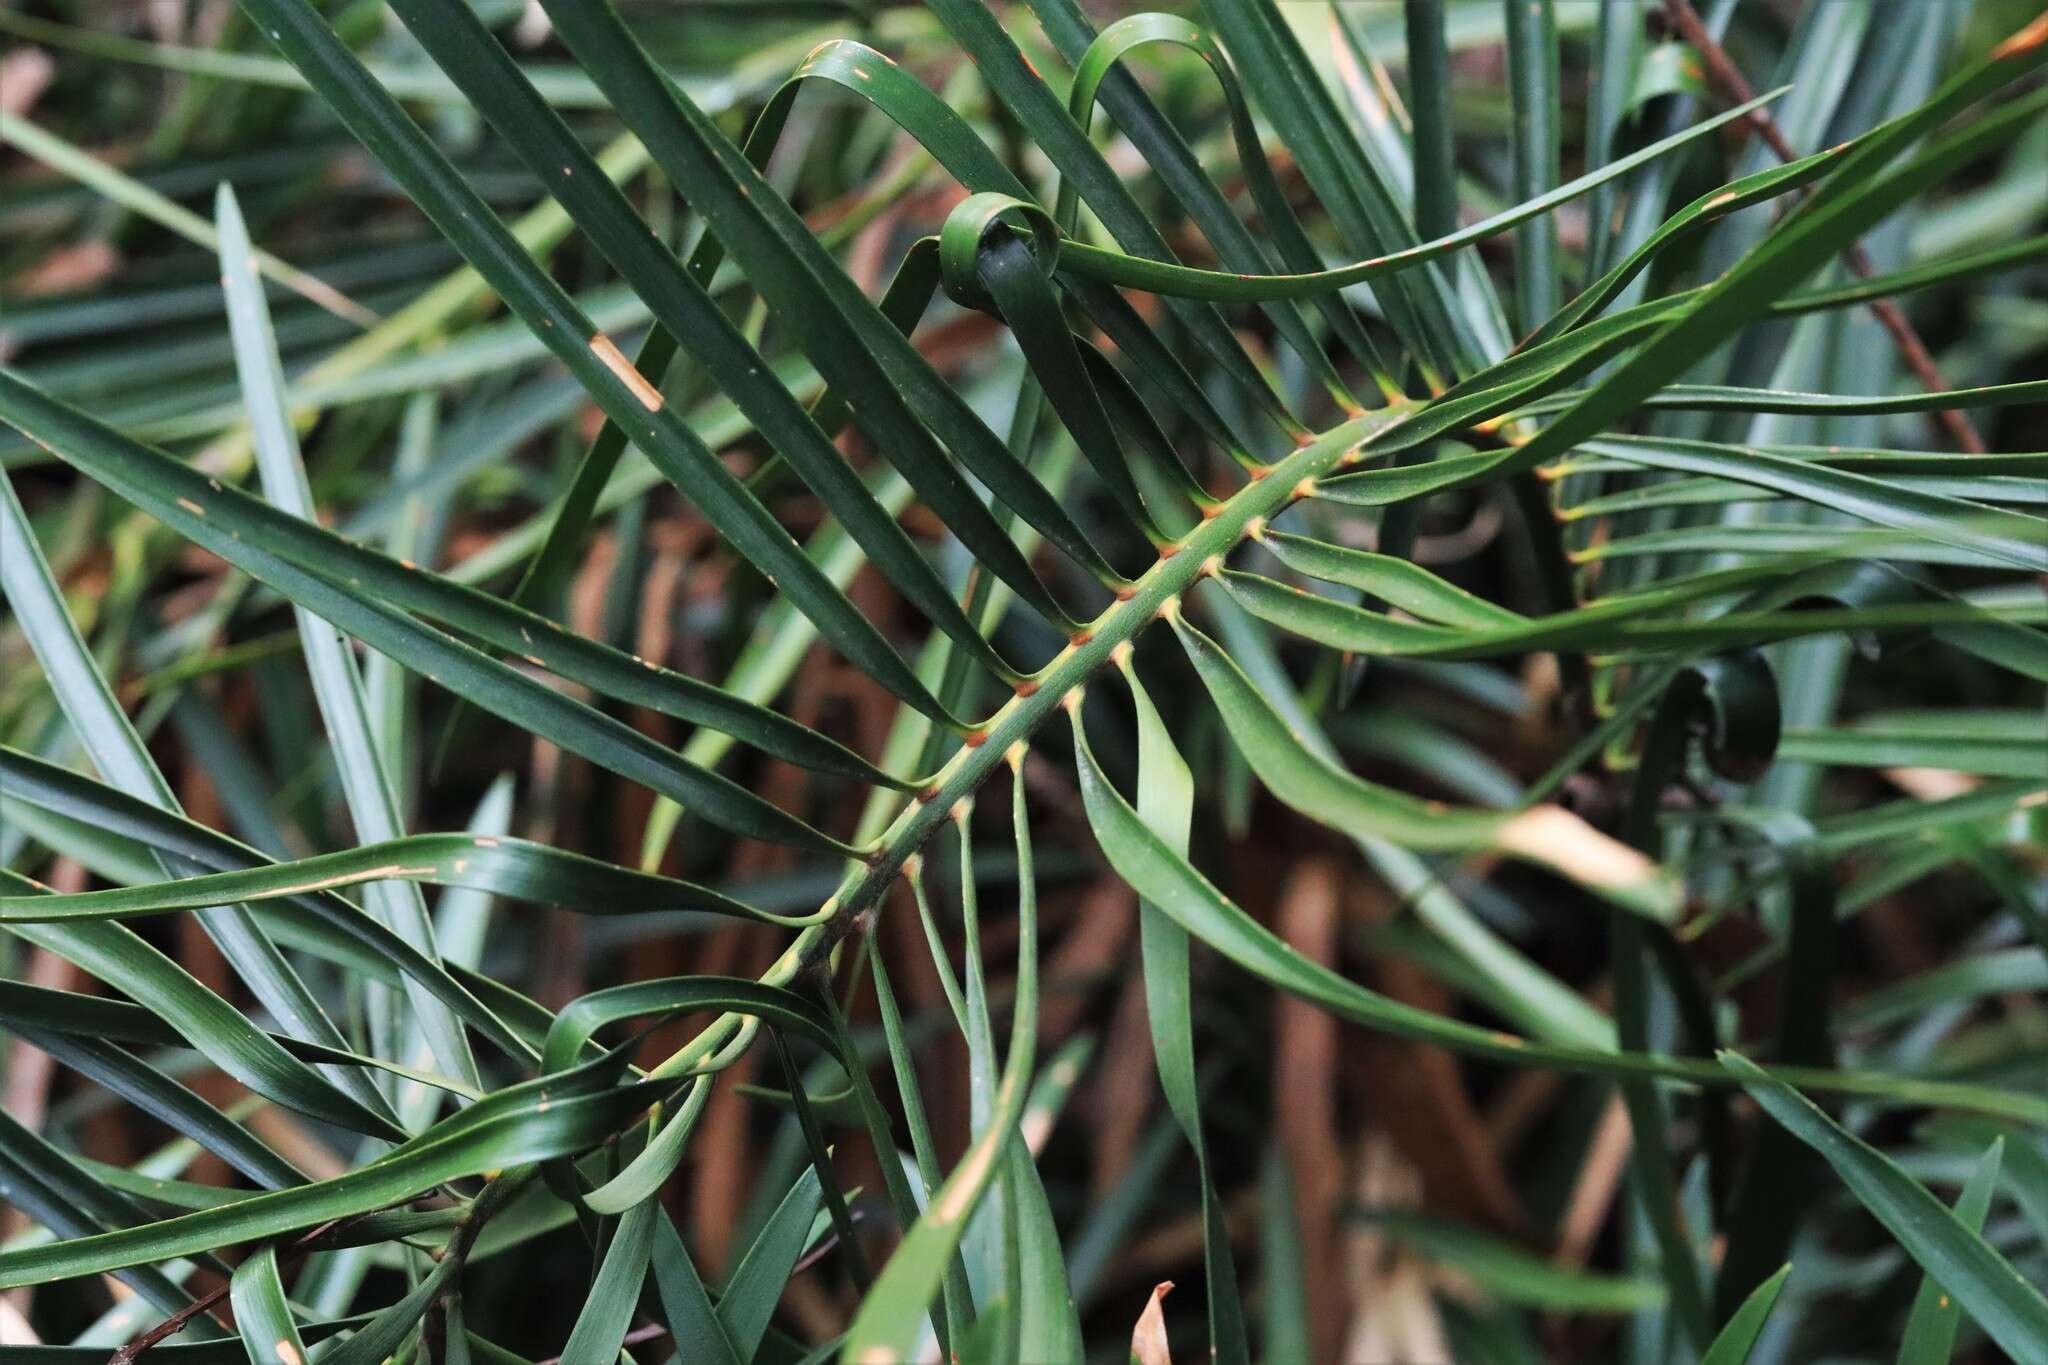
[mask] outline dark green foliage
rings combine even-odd
[[[10,1116],[0,1123],[0,1289],[35,1288],[30,1314],[0,1320],[9,1360],[433,1361],[1157,1360],[1304,1361],[1347,1348],[1644,1361],[2048,1359],[2042,1065],[2048,764],[2048,457],[2042,443],[2048,20],[1982,5],[1668,3],[1424,0],[1378,6],[1225,0],[1106,21],[1076,0],[791,6],[248,0],[188,45],[60,1],[0,21],[58,79],[0,118],[0,281],[0,1015]],[[127,160],[87,153],[141,101],[161,116]]]

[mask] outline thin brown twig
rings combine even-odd
[[[479,1234],[485,1221],[537,1176],[538,1167],[524,1167],[489,1180],[455,1227],[444,1255],[460,1261]],[[225,1282],[144,1332],[141,1336],[112,1352],[107,1365],[132,1365],[149,1349],[178,1332],[195,1317],[216,1307],[231,1291]],[[281,1269],[292,1266],[340,1232],[384,1210],[377,1209],[326,1222],[303,1233],[289,1243],[280,1259]]]
[[[1745,103],[1754,97],[1754,89],[1719,42],[1708,32],[1690,0],[1665,0],[1665,13],[1682,38],[1701,55],[1710,82],[1732,103]],[[1889,299],[1877,299],[1869,304],[1870,310],[1891,337],[1905,362],[1928,392],[1941,392],[1950,388],[1915,329]],[[1965,413],[1959,410],[1942,410],[1929,415],[1966,453],[1983,454],[1987,447]],[[1790,162],[1799,158],[1768,109],[1759,107],[1745,119],[1781,161]],[[1843,254],[1855,275],[1868,280],[1876,271],[1860,241],[1852,243]]]
[[[117,1349],[109,1358],[108,1365],[130,1365],[144,1352],[164,1339],[180,1331],[193,1318],[214,1308],[228,1294],[228,1284],[222,1284],[158,1323],[133,1341]]]
[[[165,1339],[181,1331],[193,1318],[210,1311],[228,1296],[230,1285],[223,1283],[158,1323],[111,1354],[107,1365],[131,1365],[144,1353]],[[320,1239],[356,1219],[352,1218],[325,1223],[301,1235],[293,1244],[286,1263],[303,1255]]]
[[[622,1348],[644,1343],[670,1334],[670,1329],[667,1325],[659,1323],[647,1323],[628,1332],[621,1341]],[[561,1365],[562,1357],[556,1356],[535,1362],[535,1365]]]

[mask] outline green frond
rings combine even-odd
[[[2042,452],[2048,23],[2018,6],[1405,0],[1399,7],[1237,0],[1113,14],[1070,0],[643,7],[604,0],[262,0],[148,27],[61,0],[8,17],[0,225],[0,1024],[9,1112],[0,1122],[0,1285],[9,1360],[694,1361],[1321,1359],[1341,1352],[1736,1364],[1899,1341],[1900,1361],[2048,1357],[2039,1010],[2048,920],[2048,455]]]

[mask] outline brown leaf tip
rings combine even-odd
[[[2048,40],[2048,11],[2044,11],[2039,17],[2000,44],[1991,54],[1992,60],[2004,60],[2040,46]]]
[[[632,364],[606,334],[599,332],[590,339],[589,348],[602,364],[630,390],[638,401],[650,412],[659,411],[665,403],[662,394]]]

